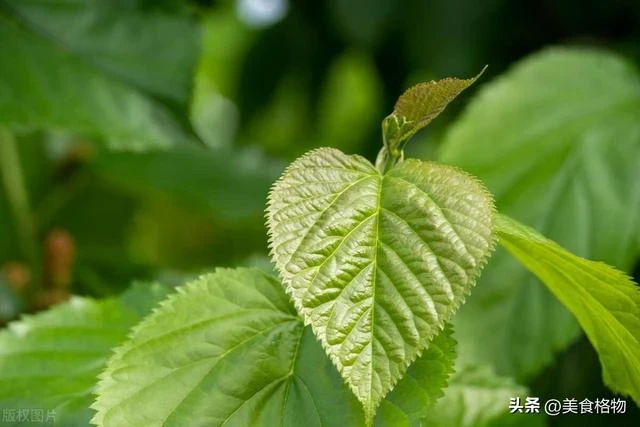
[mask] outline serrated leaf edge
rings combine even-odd
[[[453,306],[448,316],[442,317],[442,323],[438,330],[425,340],[426,345],[415,354],[412,358],[405,360],[401,366],[402,374],[392,381],[391,385],[384,395],[381,395],[377,402],[371,400],[371,402],[362,401],[358,395],[356,387],[345,380],[339,361],[331,352],[320,337],[319,331],[304,315],[304,308],[295,299],[290,290],[290,281],[286,279],[277,263],[273,263],[278,272],[285,291],[296,310],[306,326],[310,325],[316,338],[320,343],[325,353],[341,375],[342,379],[363,406],[367,425],[370,425],[375,417],[375,413],[382,401],[389,392],[394,389],[399,380],[403,378],[409,366],[423,354],[434,337],[441,333],[451,318],[465,302],[471,291],[475,286],[481,273],[489,261],[498,243],[496,228],[497,211],[493,196],[478,178],[455,166],[434,162],[427,162],[416,159],[412,159],[424,164],[435,164],[441,167],[445,167],[464,176],[474,182],[490,203],[491,239],[486,257],[480,262],[475,276],[471,278],[468,290]],[[275,252],[272,228],[272,223],[269,213],[273,204],[272,196],[279,183],[283,182],[293,168],[295,164],[319,153],[335,151],[345,155],[341,150],[329,147],[320,147],[309,151],[287,166],[281,175],[274,183],[269,190],[265,212],[268,240],[269,254],[272,260],[275,259]],[[363,159],[381,176],[382,176],[372,164],[362,156],[356,155],[347,155],[355,158]],[[372,412],[368,414],[367,405],[372,407]]]
[[[175,301],[183,295],[207,286],[205,279],[214,275],[225,272],[252,271],[264,276],[273,277],[256,268],[250,267],[232,268],[218,267],[213,271],[202,274],[183,285],[175,288],[174,291],[161,301],[138,323],[131,328],[122,344],[113,348],[107,362],[106,366],[103,370],[97,377],[97,384],[93,393],[96,397],[90,407],[90,408],[96,411],[90,422],[94,425],[99,426],[103,425],[106,408],[103,408],[101,400],[101,393],[108,388],[111,381],[112,367],[113,363],[121,359],[131,348],[131,342],[141,329],[145,329],[155,323],[157,317],[169,314],[175,311]],[[301,319],[295,317],[296,322]]]

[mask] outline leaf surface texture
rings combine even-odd
[[[236,270],[222,269],[191,282],[162,303],[156,311],[135,328],[130,340],[118,349],[101,376],[97,398],[93,406],[98,412],[92,422],[102,426],[141,425],[150,426],[301,426],[363,426],[364,414],[360,405],[344,383],[309,327],[305,327],[278,281],[256,269],[241,268]],[[400,402],[389,401],[378,414],[375,425],[392,427],[397,420],[407,421],[420,415],[413,409],[436,401],[451,371],[455,344],[447,328],[417,362],[403,388],[417,393]]]
[[[630,397],[640,406],[640,288],[625,274],[603,263],[587,260],[574,255],[542,236],[534,230],[504,216],[499,216],[497,223],[497,229],[502,245],[537,276],[564,305],[573,313],[598,353],[603,369],[604,382],[615,391]]]
[[[463,172],[448,166],[411,160],[402,161],[383,176],[363,157],[346,155],[335,149],[324,148],[313,151],[294,162],[275,185],[270,196],[267,212],[273,259],[299,312],[311,326],[350,387],[364,406],[368,419],[372,418],[379,403],[463,301],[493,248],[493,200],[481,184]]]

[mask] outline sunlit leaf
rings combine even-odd
[[[598,353],[603,369],[604,382],[615,391],[631,397],[640,405],[640,288],[625,274],[603,263],[591,261],[576,256],[541,235],[534,230],[504,216],[498,216],[497,231],[502,245],[540,279],[563,304],[573,313]]]
[[[26,316],[21,320],[10,324],[8,328],[0,332],[0,400],[3,408],[34,410],[43,409],[45,418],[50,414],[57,424],[67,426],[86,426],[91,418],[90,404],[93,399],[92,392],[97,380],[97,376],[111,355],[113,347],[124,341],[130,327],[137,323],[168,292],[166,287],[139,284],[118,298],[99,301],[77,297],[44,313]],[[17,422],[11,425],[33,425],[30,419],[23,423]]]
[[[378,404],[463,301],[493,248],[493,199],[477,181],[459,170],[439,164],[408,160],[399,163],[384,176],[361,156],[348,156],[335,149],[322,148],[309,153],[293,163],[275,185],[270,196],[267,213],[273,259],[299,312],[312,327],[344,378],[363,405],[368,418],[372,418]]]
[[[530,57],[493,82],[484,86],[478,96],[451,129],[442,146],[440,160],[458,166],[480,178],[495,196],[498,210],[528,224],[577,255],[606,262],[628,272],[638,256],[637,238],[640,226],[640,79],[634,67],[615,55],[597,51],[555,48]],[[454,320],[462,357],[491,364],[499,374],[512,375],[519,379],[530,378],[553,359],[554,353],[565,349],[580,333],[574,318],[539,281],[504,251],[498,249],[482,275],[476,292]]]
[[[135,328],[130,340],[118,349],[102,375],[94,408],[98,411],[93,422],[101,426],[142,425],[235,426],[328,426],[361,427],[365,421],[362,408],[342,380],[309,327],[305,328],[279,282],[256,269],[220,269],[185,286],[167,300],[151,315]],[[397,386],[419,393],[401,402],[390,402],[386,411],[384,404],[376,423],[381,426],[396,427],[393,423],[398,417],[408,419],[424,405],[431,405],[439,396],[451,369],[454,343],[448,329],[434,339],[433,344],[410,370],[409,384]]]

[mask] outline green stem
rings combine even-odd
[[[382,121],[382,134],[383,146],[378,155],[376,162],[376,166],[380,173],[384,174],[396,164],[404,160],[404,148],[410,135],[406,133],[405,129],[408,122],[404,116],[398,116],[393,112]]]
[[[32,277],[27,293],[31,294],[36,291],[40,281],[40,267],[37,235],[29,203],[29,199],[15,139],[11,133],[4,128],[0,128],[0,170],[8,201],[14,217],[21,251],[30,264]]]
[[[375,165],[379,172],[383,175],[394,166],[404,160],[404,152],[400,151],[397,153],[390,153],[386,147],[382,147],[377,156]]]

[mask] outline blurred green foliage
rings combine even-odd
[[[156,304],[168,295],[170,288],[161,285],[136,283],[126,292],[119,297],[97,301],[87,298],[75,297],[47,312],[34,316],[28,316],[0,332],[0,343],[2,347],[0,366],[4,375],[0,384],[0,400],[4,408],[48,408],[47,412],[55,408],[54,418],[56,423],[67,426],[85,426],[93,413],[89,408],[93,398],[92,391],[97,376],[105,365],[114,347],[125,339],[131,327],[147,315]],[[30,339],[23,339],[28,331]]]
[[[412,83],[445,76],[472,77],[486,64],[490,66],[478,84],[479,88],[520,59],[547,46],[556,44],[596,47],[617,52],[636,68],[640,58],[640,1],[603,2],[574,0],[526,2],[455,0],[384,0],[272,1],[90,0],[0,0],[0,126],[14,136],[24,188],[0,184],[0,321],[5,322],[55,301],[56,292],[108,297],[124,289],[132,279],[164,279],[174,283],[218,265],[263,264],[267,254],[263,210],[269,187],[287,163],[312,147],[331,146],[374,159],[381,143],[379,124],[399,94]],[[489,283],[521,281],[511,319],[498,309],[483,318],[488,335],[500,324],[522,352],[516,357],[484,340],[479,351],[500,375],[512,375],[539,396],[607,397],[596,355],[559,305],[542,333],[557,334],[557,317],[567,321],[564,335],[542,352],[527,310],[547,302],[537,283],[512,266],[500,267],[500,254],[469,301],[467,312],[475,314],[467,334],[476,335],[475,311],[482,311],[483,293],[513,294]],[[580,198],[573,193],[545,225],[535,224],[541,214],[520,205],[516,196],[501,200],[504,175],[519,175],[517,165],[487,166],[465,146],[456,154],[442,157],[479,175],[496,193],[500,209],[549,231],[549,235],[577,253],[609,262],[631,273],[638,262],[640,235],[619,245],[621,222],[637,228],[637,177],[632,172],[634,158],[615,148],[602,158],[599,147],[587,147],[583,154],[566,152],[547,165],[549,175],[563,161],[595,167],[606,157],[621,173],[596,185],[567,172],[567,179],[603,195],[583,210],[571,208]],[[500,135],[490,114],[464,118],[487,126],[445,132],[477,90],[474,86],[425,132],[419,133],[407,150],[412,157],[437,158],[442,140],[460,138],[491,160],[496,143],[518,132],[527,133],[544,114],[561,123],[564,112],[520,105],[517,120],[507,111],[492,111],[509,123]],[[602,99],[597,82],[580,80],[589,70],[558,65],[552,70],[589,87],[566,108],[574,109]],[[599,130],[607,141],[638,147],[638,134],[631,130],[619,136],[615,132],[634,126],[637,116],[620,116]],[[547,195],[546,181],[534,181],[538,188],[526,190],[527,202],[543,210],[557,206]],[[534,75],[530,86],[508,89],[515,101],[536,96],[549,80]],[[15,193],[26,193],[30,213],[23,217],[11,202]],[[71,247],[49,245],[51,233],[63,231]],[[543,161],[539,145],[518,156],[532,162]],[[70,273],[65,289],[54,289],[52,275]],[[510,379],[492,379],[497,388],[518,388]],[[558,111],[569,88],[556,87]],[[618,88],[637,104],[637,89]],[[562,134],[551,133],[543,142],[567,141]],[[24,243],[25,223],[36,231]],[[599,419],[580,418],[580,424],[599,425]],[[527,359],[533,350],[547,355],[542,358]],[[597,220],[587,224],[584,214],[591,211]],[[26,290],[38,288],[44,303]],[[460,394],[467,379],[460,375]],[[484,371],[472,378],[492,376]]]

